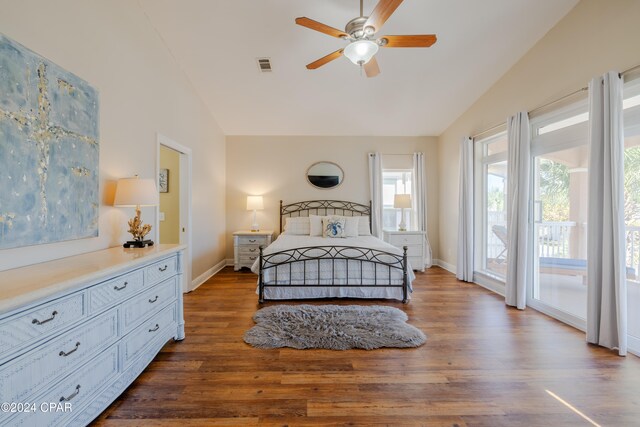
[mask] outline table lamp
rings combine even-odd
[[[140,206],[155,206],[159,204],[159,195],[157,190],[155,181],[152,179],[139,179],[137,175],[132,178],[123,178],[118,180],[114,200],[114,206],[121,207],[135,207],[136,211],[136,216],[128,221],[129,228],[128,232],[132,234],[133,240],[128,241],[122,245],[126,248],[134,247],[137,248],[142,248],[146,246],[151,246],[155,243],[151,240],[144,240],[144,238],[151,230],[151,225],[142,223]]]
[[[410,194],[396,194],[394,197],[394,208],[401,209],[401,221],[398,226],[399,231],[406,231],[406,225],[404,211],[405,208],[411,208],[411,198]]]
[[[255,232],[259,231],[259,226],[256,219],[256,211],[264,209],[263,202],[263,196],[247,196],[247,210],[253,210],[253,223],[251,229],[251,231]]]

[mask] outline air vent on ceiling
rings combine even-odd
[[[270,63],[270,58],[257,58],[257,62],[260,70],[262,72],[271,72],[272,70],[271,61]]]

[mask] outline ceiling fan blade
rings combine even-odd
[[[295,20],[296,24],[306,27],[313,30],[318,31],[323,33],[337,38],[348,37],[346,33],[337,29],[313,20],[306,17],[300,17]]]
[[[364,65],[364,70],[367,77],[370,78],[374,77],[381,73],[377,62],[377,61],[375,57],[373,57],[369,62]]]
[[[369,27],[373,27],[375,32],[379,31],[382,26],[393,13],[402,2],[404,0],[380,0],[371,14],[365,23],[364,28]]]
[[[306,66],[307,69],[316,69],[340,57],[343,53],[343,49],[340,49],[327,55],[311,63]]]
[[[433,45],[437,40],[437,36],[432,34],[430,35],[398,35],[382,36],[380,40],[383,40],[382,47],[390,47],[394,48],[401,47],[429,47]],[[384,40],[387,40],[385,45]]]

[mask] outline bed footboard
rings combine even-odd
[[[263,303],[265,299],[265,288],[286,287],[353,287],[402,288],[402,302],[407,304],[409,291],[407,253],[408,247],[404,246],[402,255],[370,248],[346,246],[316,246],[291,249],[267,254],[263,253],[264,246],[259,248],[259,276],[258,285],[259,303]],[[326,268],[330,263],[331,269],[330,274],[322,273],[321,262]],[[281,281],[279,273],[283,274],[288,278]],[[317,271],[314,273],[311,267],[311,262]],[[398,280],[393,277],[400,277],[400,283],[394,284]],[[336,270],[336,264],[342,267]],[[270,279],[265,279],[268,274]]]

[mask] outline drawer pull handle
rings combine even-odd
[[[60,402],[70,401],[72,399],[79,394],[80,389],[81,387],[79,383],[74,390],[76,391],[67,397],[64,397],[64,396],[60,398]]]
[[[124,282],[123,286],[122,287],[118,287],[117,285],[114,286],[114,290],[118,291],[122,290],[126,288],[128,284],[128,282]]]
[[[249,257],[250,260],[256,260],[257,257],[253,256],[255,257]]]
[[[251,252],[255,252],[257,250],[254,248],[248,250]]]
[[[258,240],[255,239],[250,239],[249,242],[254,243]]]
[[[60,350],[59,356],[63,356],[64,357],[68,356],[78,350],[79,346],[80,346],[80,342],[76,342],[75,346],[76,347],[71,350],[67,352],[61,351]]]
[[[57,311],[53,311],[51,317],[42,321],[35,319],[32,320],[32,324],[42,325],[48,322],[53,320],[58,313]]]
[[[149,332],[154,332],[158,330],[159,328],[159,324],[156,324],[154,328],[153,329],[149,329]]]
[[[148,302],[151,303],[155,303],[158,299],[158,295],[156,295],[154,299],[149,299]]]
[[[159,267],[159,271],[162,272],[166,271],[168,267],[167,265],[164,265],[164,267]]]

